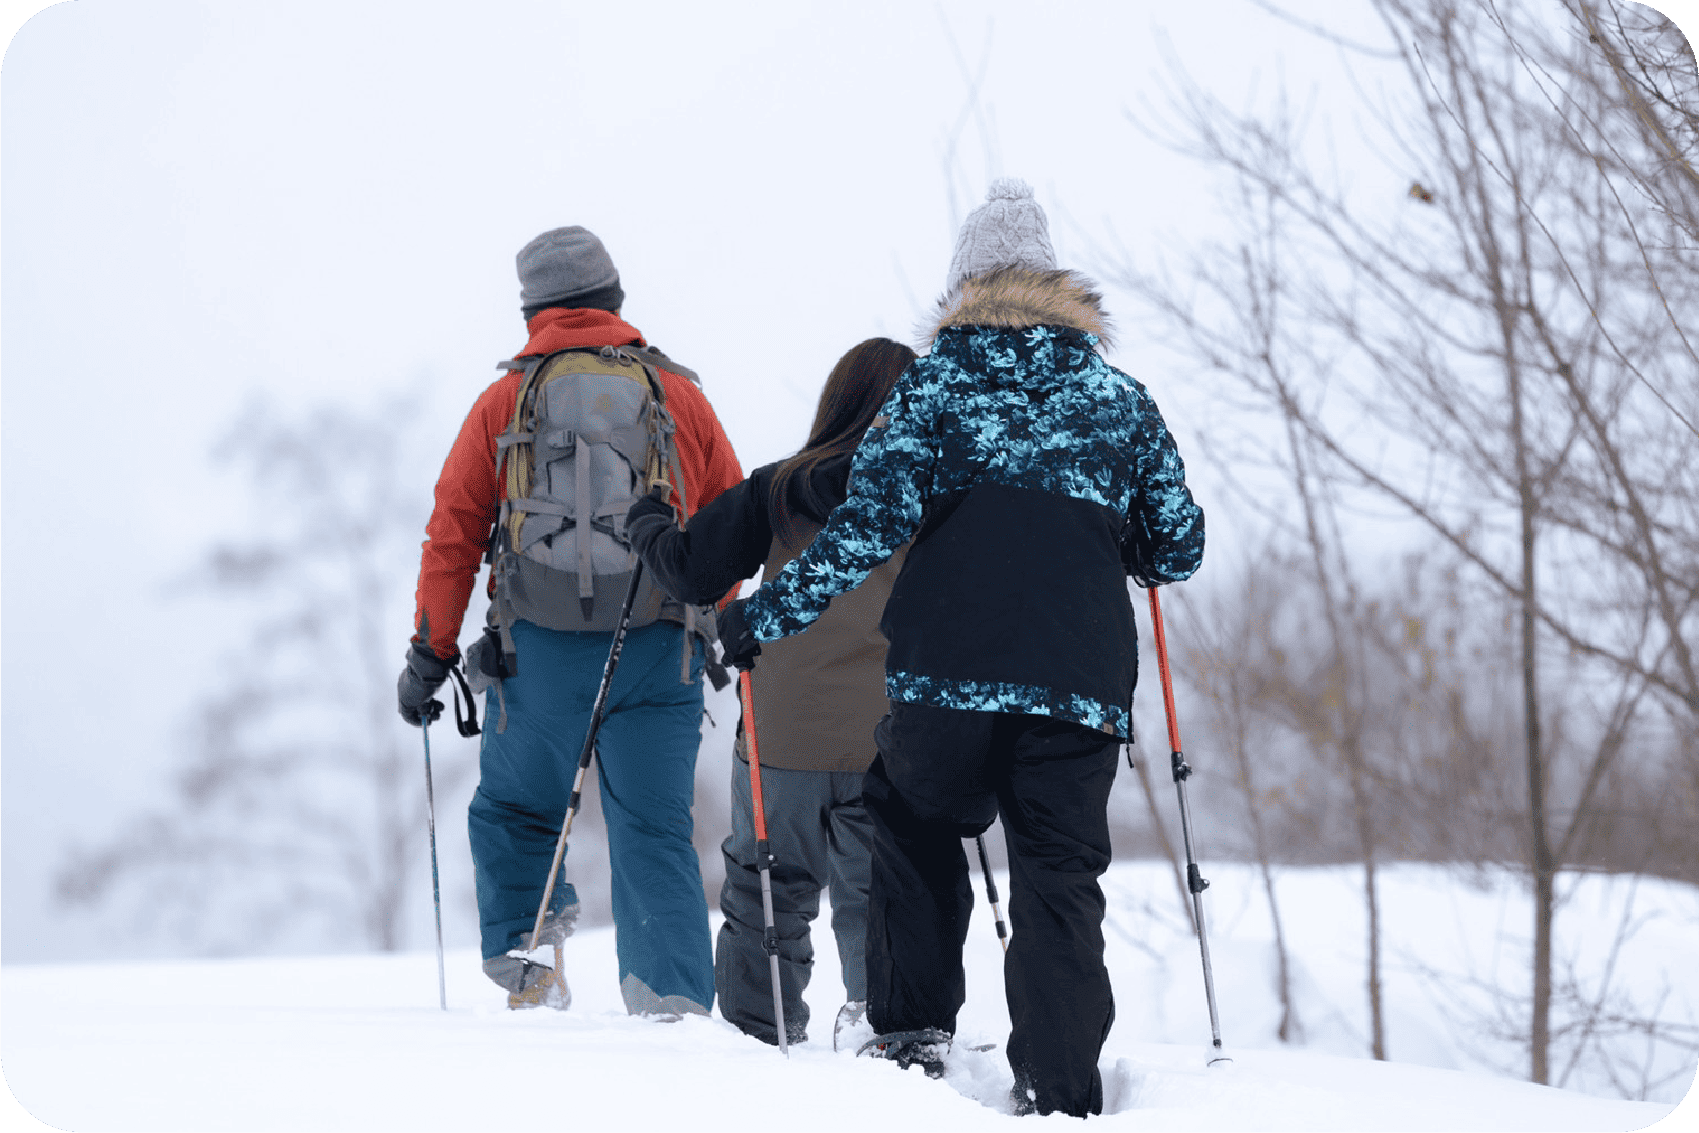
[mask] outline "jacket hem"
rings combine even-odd
[[[1130,712],[1128,708],[1041,686],[1004,682],[951,680],[897,670],[887,672],[886,689],[889,700],[965,710],[1043,715],[1083,725],[1115,736],[1124,741],[1129,737]]]

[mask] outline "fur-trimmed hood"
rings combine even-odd
[[[931,320],[922,329],[923,346],[929,346],[944,328],[963,326],[1022,328],[1043,325],[1067,327],[1096,335],[1101,350],[1110,347],[1112,326],[1102,307],[1102,297],[1085,277],[1069,269],[1039,271],[1008,267],[967,278],[940,299]]]

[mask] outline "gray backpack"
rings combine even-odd
[[[684,491],[671,417],[656,363],[695,377],[651,348],[633,346],[580,348],[503,362],[502,367],[523,372],[510,428],[497,438],[497,463],[506,489],[489,555],[495,588],[488,629],[468,659],[475,686],[484,686],[519,672],[511,626],[518,618],[555,630],[613,632],[637,561],[625,533],[626,511],[654,485],[669,479],[683,509]],[[682,677],[688,681],[690,636],[703,636],[711,650],[712,612],[677,603],[645,574],[635,597],[628,626],[635,629],[665,618],[687,627]]]

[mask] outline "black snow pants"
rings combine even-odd
[[[963,710],[897,702],[875,731],[879,755],[867,774],[863,797],[874,824],[867,963],[869,1023],[880,1034],[934,1027],[953,1034],[966,991],[962,952],[974,896],[962,839],[978,836],[1001,814],[1010,862],[1010,944],[1005,960],[1005,985],[1012,1026],[1007,1054],[1019,1089],[1029,1090],[1039,1113],[1097,1114],[1102,1111],[1102,1084],[1097,1062],[1115,1015],[1101,932],[1106,903],[1098,882],[1111,858],[1106,807],[1118,760],[1119,739],[1088,727],[1040,715]]]

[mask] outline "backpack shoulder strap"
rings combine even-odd
[[[660,460],[665,462],[666,467],[653,469],[648,474],[651,479],[664,471],[670,478],[671,485],[680,502],[679,521],[681,529],[685,521],[687,492],[679,459],[678,447],[675,439],[676,423],[666,406],[665,386],[658,371],[662,366],[677,373],[676,365],[654,350],[629,345],[619,349],[640,365],[648,379],[654,394],[659,420]]]
[[[698,374],[693,370],[673,360],[658,348],[652,345],[640,347],[633,344],[622,348],[634,357],[653,365],[661,367],[686,378],[700,389],[703,383]]]
[[[510,540],[517,541],[519,517],[511,509],[511,500],[525,495],[525,484],[530,478],[531,446],[536,431],[526,428],[527,406],[538,374],[548,356],[532,355],[497,362],[497,368],[510,372],[524,372],[515,396],[513,413],[508,429],[495,438],[497,479],[504,487],[503,498],[486,558],[495,574],[512,564],[498,561],[497,552],[504,527],[508,529]],[[501,649],[508,672],[517,673],[516,647],[510,632],[514,619],[503,587],[498,586],[489,614],[490,621],[497,630]],[[506,732],[505,698],[499,681],[496,686],[502,701],[501,719],[497,731]]]
[[[514,446],[529,446],[534,439],[535,431],[527,428],[528,409],[536,384],[537,375],[554,355],[533,355],[502,361],[497,366],[510,372],[524,371],[516,394],[513,413],[508,430],[496,437],[498,480],[506,478],[507,498],[511,500],[525,494],[525,484],[530,475],[529,447],[521,449],[515,458]],[[502,519],[508,519],[508,510],[504,504]]]
[[[501,361],[496,364],[497,368],[510,372],[522,372],[523,376],[516,395],[514,415],[510,424],[510,432],[517,431],[522,420],[521,416],[526,399],[537,374],[551,356],[547,355],[532,355]],[[504,441],[498,436],[498,452],[515,442],[510,440]]]

